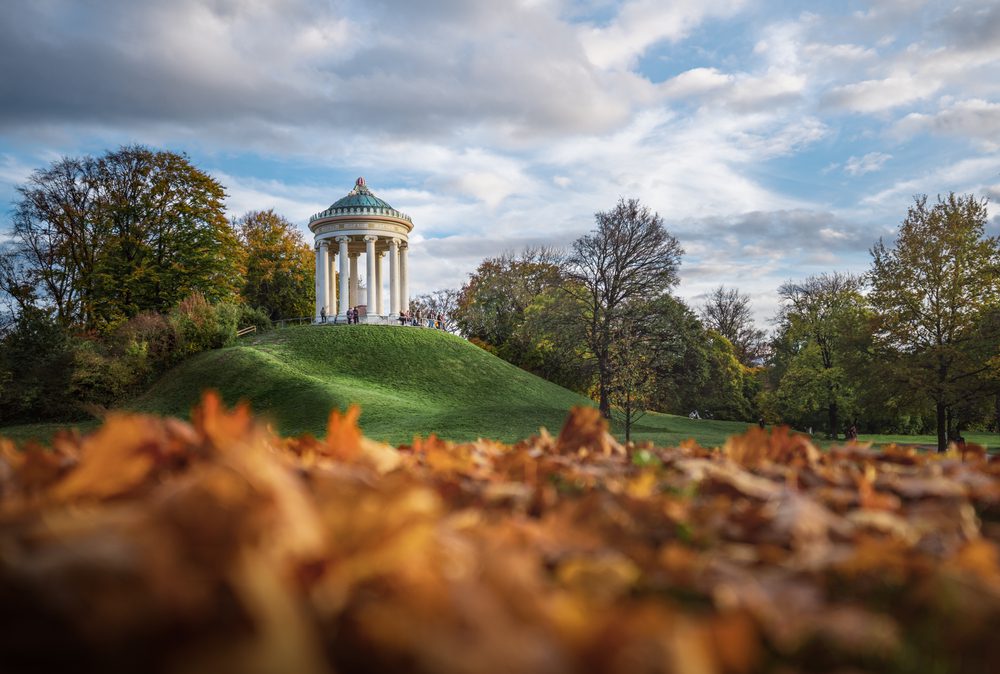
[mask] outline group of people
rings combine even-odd
[[[414,311],[401,312],[398,318],[400,325],[425,326],[442,330],[446,329],[443,313],[431,314],[423,317],[419,309]]]
[[[424,326],[443,330],[447,329],[443,313],[431,314],[422,317],[420,310],[403,312],[399,314],[398,319],[401,325]],[[346,316],[348,324],[358,324],[360,315],[358,307],[353,307],[348,309]],[[328,316],[325,307],[321,307],[320,314],[320,323],[328,323]],[[336,316],[333,321],[336,322]]]
[[[359,324],[359,312],[358,307],[353,307],[348,309],[346,316],[348,324]],[[320,323],[327,323],[327,313],[325,307],[321,307],[320,314]],[[334,322],[336,322],[336,315],[334,318]]]

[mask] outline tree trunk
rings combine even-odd
[[[837,439],[838,435],[839,418],[838,417],[838,406],[836,402],[830,402],[828,408],[828,412],[829,434],[832,439]]]
[[[599,362],[599,409],[602,416],[610,421],[611,417],[611,409],[609,396],[608,394],[610,386],[610,374],[606,362]]]
[[[630,394],[629,396],[627,393],[624,419],[625,431],[625,441],[626,445],[629,444],[633,413]]]
[[[955,437],[954,426],[954,420],[953,415],[952,408],[950,405],[946,407],[946,438],[949,442]]]
[[[943,452],[947,449],[946,426],[946,405],[939,401],[936,405],[937,446],[938,452]]]

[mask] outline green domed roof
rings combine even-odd
[[[372,193],[367,186],[363,177],[358,177],[354,188],[349,194],[333,203],[327,210],[312,216],[311,221],[337,215],[372,213],[386,215],[410,221],[410,217],[396,210],[386,202]]]

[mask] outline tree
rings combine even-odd
[[[600,412],[610,419],[611,405],[610,397],[612,366],[613,327],[630,305],[645,306],[665,293],[678,282],[677,271],[683,251],[678,241],[667,232],[659,215],[641,204],[638,199],[622,199],[613,210],[595,213],[596,227],[592,232],[576,240],[568,259],[568,277],[572,282],[565,285],[567,293],[585,302],[586,310],[581,317],[590,353],[597,365]]]
[[[952,193],[929,206],[926,196],[916,196],[891,248],[881,240],[871,250],[872,259],[870,299],[876,313],[876,341],[895,365],[894,372],[900,384],[926,393],[934,403],[938,451],[944,451],[948,441],[948,408],[991,391],[989,361],[997,352],[1000,330],[994,322],[982,320],[1000,303],[1000,240],[985,235],[987,216],[986,200],[970,195],[958,196]]]
[[[701,309],[700,316],[705,327],[714,331],[728,340],[732,345],[738,359],[745,367],[754,367],[764,358],[766,351],[765,332],[755,326],[751,310],[750,297],[741,293],[735,288],[727,289],[723,284],[711,291]]]
[[[241,294],[244,302],[250,306],[263,308],[272,320],[310,315],[313,310],[315,298],[315,259],[313,250],[297,227],[272,210],[250,212],[233,221],[232,225],[246,254],[246,272]]]
[[[650,403],[654,390],[654,364],[657,358],[657,343],[649,327],[641,324],[641,317],[649,312],[635,312],[633,316],[625,315],[613,328],[613,337],[609,351],[611,374],[608,395],[611,406],[619,410],[624,429],[626,443],[630,442],[632,426],[644,415]]]
[[[215,179],[193,166],[185,156],[138,146],[126,146],[98,157],[64,158],[32,174],[18,190],[8,254],[14,255],[13,274],[0,275],[1,290],[21,303],[52,307],[59,322],[91,328],[107,328],[143,310],[164,311],[192,292],[202,292],[212,301],[232,299],[241,283],[242,251],[224,215],[224,189]]]
[[[46,310],[28,306],[19,314],[16,322],[0,343],[0,420],[35,420],[49,418],[64,418],[78,414],[78,410],[72,408],[67,393],[73,366],[72,339],[60,322]]]
[[[520,366],[545,379],[585,395],[590,395],[594,384],[594,368],[580,318],[586,310],[586,305],[560,286],[548,288],[537,295],[526,309],[524,319],[510,342],[523,345],[520,359]]]
[[[527,248],[518,254],[507,254],[483,260],[460,291],[453,315],[459,331],[467,338],[474,338],[516,357],[517,348],[504,349],[524,319],[524,313],[535,297],[547,288],[558,286],[563,277],[561,257],[556,251],[546,248]]]
[[[848,364],[856,335],[865,322],[864,299],[861,294],[862,278],[844,272],[807,277],[804,281],[784,283],[779,289],[779,295],[783,303],[779,316],[783,330],[794,349],[795,357],[807,359],[795,365],[794,371],[800,380],[803,372],[813,372],[813,384],[821,390],[813,393],[814,399],[826,409],[829,437],[836,438],[839,431],[841,410],[844,406],[845,398],[852,390]]]
[[[449,288],[436,290],[429,293],[425,293],[411,299],[411,312],[419,311],[423,317],[435,317],[439,314],[444,317],[445,328],[450,331],[457,329],[454,316],[457,308],[461,291]]]

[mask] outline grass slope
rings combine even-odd
[[[228,404],[247,399],[255,411],[269,417],[280,432],[324,434],[328,410],[356,403],[362,407],[361,425],[368,436],[396,443],[409,442],[415,434],[427,435],[432,432],[455,440],[487,437],[511,441],[533,434],[542,425],[557,433],[570,406],[590,404],[587,399],[521,370],[473,346],[458,337],[436,331],[377,326],[325,327],[304,326],[273,331],[245,340],[235,346],[200,354],[173,369],[128,407],[156,413],[186,416],[206,386],[218,390]]]

